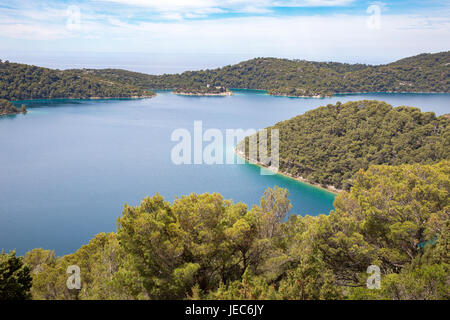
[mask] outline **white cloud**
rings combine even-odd
[[[259,14],[271,12],[273,7],[309,7],[314,6],[318,7],[329,6],[345,6],[354,2],[354,0],[187,0],[102,0],[96,0],[99,2],[107,2],[129,6],[137,7],[141,7],[153,10],[156,12],[176,12],[180,14],[190,14],[194,15],[216,10],[233,12],[252,13]]]
[[[67,29],[59,27],[52,27],[48,25],[40,24],[29,24],[12,23],[8,24],[0,24],[0,36],[11,38],[30,40],[51,40],[64,39],[70,37],[71,35],[70,31]]]
[[[165,16],[165,21],[153,22],[128,20],[127,11],[120,15],[96,14],[82,6],[81,28],[77,30],[68,30],[65,25],[66,18],[65,11],[51,10],[51,18],[47,19],[38,12],[27,11],[27,16],[32,18],[22,21],[10,12],[0,9],[0,37],[13,39],[52,40],[56,43],[63,39],[71,39],[64,43],[65,48],[74,48],[78,50],[113,51],[199,53],[243,53],[259,56],[283,56],[303,58],[315,60],[327,60],[361,61],[361,57],[373,57],[391,60],[421,52],[432,52],[448,50],[450,46],[450,20],[446,11],[417,15],[381,15],[381,30],[371,30],[366,27],[367,15],[338,15],[274,17],[267,16],[195,20],[212,12],[220,12],[220,8],[201,8],[202,1],[190,1],[192,12],[162,11],[158,14]],[[169,1],[169,7],[181,6],[186,1]],[[246,3],[266,3],[267,1],[251,0]],[[246,7],[250,11],[262,8],[262,6]],[[305,6],[313,0],[297,1]],[[331,1],[322,0],[319,2],[331,5]],[[140,0],[110,0],[135,2]],[[0,40],[0,49],[4,50],[6,45],[2,45]],[[346,1],[332,1],[341,4]],[[187,17],[194,20],[181,20]],[[243,2],[235,0],[235,4]]]
[[[190,1],[182,0],[97,0],[97,2],[109,2],[131,6],[143,7],[150,8],[159,12],[170,11],[180,11],[200,9],[204,9],[217,7],[220,5],[220,1],[212,0],[188,0]]]
[[[83,29],[81,33],[93,33],[106,34],[111,32],[116,35],[123,35],[130,39],[139,39],[143,43],[152,43],[152,48],[157,48],[159,43],[154,41],[161,38],[166,46],[169,42],[174,50],[190,43],[187,47],[210,50],[225,48],[241,50],[267,51],[276,48],[284,48],[291,52],[300,50],[304,52],[317,50],[349,47],[374,48],[385,48],[386,43],[405,46],[416,46],[421,43],[428,44],[433,42],[448,46],[444,39],[450,39],[450,20],[445,17],[423,17],[415,15],[408,16],[402,15],[390,15],[382,16],[381,30],[376,31],[366,28],[367,15],[334,15],[332,16],[270,17],[228,18],[227,19],[155,22],[128,23],[115,17],[108,17],[107,24],[89,19],[82,19]],[[20,38],[28,38],[33,37],[49,39],[53,36],[57,39],[71,34],[63,28],[39,22],[27,24],[1,23],[0,34],[7,37]],[[181,16],[172,16],[171,19],[176,20]]]
[[[355,2],[354,0],[291,0],[289,1],[273,1],[272,6],[276,6],[297,7],[312,7],[314,6],[319,7],[328,6],[332,7],[337,6],[346,6],[351,4]]]
[[[247,6],[240,9],[239,8],[239,12],[244,13],[252,13],[261,14],[273,12],[270,9],[263,7]]]
[[[286,56],[313,59],[326,59],[326,57],[349,61],[357,61],[360,56],[373,57],[377,55],[384,57],[401,57],[423,52],[448,50],[450,43],[442,39],[450,39],[450,21],[445,17],[426,18],[415,16],[392,15],[382,17],[381,30],[371,30],[366,27],[367,16],[333,15],[333,16],[295,17],[259,17],[210,20],[155,23],[149,22],[134,24],[121,23],[114,31],[106,30],[104,26],[95,25],[90,32],[94,32],[95,27],[101,28],[95,32],[106,33],[112,32],[117,36],[122,36],[139,51],[153,50],[151,52],[220,53],[247,53],[259,56]]]
[[[177,12],[168,12],[166,13],[162,13],[160,16],[161,19],[166,20],[181,20],[183,19],[183,15]]]
[[[126,5],[146,7],[159,8],[163,11],[172,8],[199,8],[218,7],[231,8],[239,6],[244,7],[248,6],[261,7],[273,7],[278,6],[293,7],[316,6],[346,6],[356,1],[354,0],[221,0],[223,1],[215,0],[136,0],[95,0],[99,2],[112,2]]]

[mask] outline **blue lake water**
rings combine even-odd
[[[382,94],[344,95],[323,99],[273,97],[257,91],[236,91],[236,95],[228,97],[189,97],[160,92],[156,98],[140,100],[46,100],[27,102],[29,114],[0,117],[0,249],[10,250],[15,248],[20,255],[35,247],[55,250],[58,255],[73,252],[99,232],[107,232],[116,230],[115,223],[125,203],[137,205],[143,197],[158,192],[171,202],[177,196],[192,193],[219,192],[227,199],[244,202],[250,206],[258,203],[265,189],[277,185],[288,189],[293,206],[292,213],[316,215],[332,210],[333,194],[279,175],[260,175],[260,169],[253,165],[174,165],[171,160],[171,149],[177,144],[169,139],[174,129],[185,128],[192,132],[194,120],[202,120],[204,130],[218,127],[225,135],[225,129],[260,129],[322,105],[339,101],[370,99],[384,100],[394,105],[407,105],[420,107],[424,111],[433,111],[438,115],[450,112],[450,94]]]

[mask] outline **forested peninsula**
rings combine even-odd
[[[12,103],[4,99],[0,99],[0,116],[5,115],[17,114],[21,113],[25,114],[27,112],[26,109],[25,105],[21,104],[23,105],[19,108],[15,107]]]
[[[272,58],[258,58],[212,70],[190,71],[179,74],[152,75],[116,69],[89,69],[84,72],[112,81],[128,84],[145,89],[160,89],[181,90],[181,88],[199,88],[216,87],[266,90],[268,94],[301,97],[323,97],[337,94],[354,93],[385,92],[450,93],[450,51],[432,54],[423,54],[399,60],[395,62],[383,65],[350,64],[333,62],[318,62]]]
[[[154,95],[154,93],[139,87],[129,84],[99,77],[83,70],[56,70],[23,64],[9,62],[0,60],[0,98],[11,101],[16,100],[42,99],[65,98],[83,99],[104,98],[127,98],[150,97]]]
[[[271,149],[270,129],[279,129],[279,149],[280,171],[292,177],[328,188],[349,190],[354,183],[354,175],[361,169],[366,170],[370,165],[379,164],[395,165],[419,163],[435,163],[444,159],[450,159],[450,120],[448,116],[436,117],[433,112],[421,112],[418,108],[401,106],[395,108],[385,102],[364,100],[323,106],[288,120],[280,122],[268,129],[269,138],[268,146],[269,154]],[[237,151],[248,159],[249,153],[249,137],[238,144]],[[255,162],[260,162],[259,154],[257,159],[249,159]]]

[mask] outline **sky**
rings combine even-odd
[[[180,71],[175,67],[180,57],[184,57],[180,69],[186,68],[189,63],[193,66],[227,64],[254,57],[279,57],[323,61],[357,62],[375,64],[387,63],[405,57],[421,53],[446,51],[450,49],[450,1],[439,0],[417,1],[295,0],[78,0],[25,0],[0,0],[0,58],[63,68],[83,64],[104,66],[107,60],[116,65],[136,65],[136,70],[140,69],[139,65],[151,58],[154,64],[172,66],[174,71]],[[172,71],[163,66],[160,72]]]

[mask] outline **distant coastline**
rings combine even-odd
[[[50,97],[40,98],[25,99],[17,100],[10,100],[13,102],[24,102],[28,101],[47,100],[104,100],[125,99],[143,99],[152,98],[156,96],[157,95],[156,93],[152,95],[138,96],[132,96],[126,97],[128,96],[120,97],[83,97],[79,98],[71,97],[56,97],[48,98]]]
[[[358,95],[381,94],[428,94],[433,95],[446,94],[450,94],[449,92],[422,92],[400,91],[378,91],[356,92],[344,92],[334,93],[330,95],[310,95],[312,96],[304,95],[296,95],[282,94],[270,93],[265,89],[260,89],[238,88],[230,88],[230,90],[237,91],[255,91],[263,93],[269,96],[279,97],[298,98],[305,98],[322,99],[348,95]]]
[[[333,96],[334,95],[329,96],[313,95],[310,96],[306,95],[302,95],[296,96],[298,95],[279,94],[267,93],[269,95],[279,97],[299,98],[309,98],[318,99],[329,98]]]
[[[228,96],[235,95],[230,91],[223,92],[217,93],[210,93],[204,92],[206,93],[196,92],[179,92],[173,91],[173,94],[177,95],[190,96]]]
[[[395,91],[391,91],[379,92],[375,91],[371,92],[346,92],[334,93],[330,95],[310,95],[312,96],[304,95],[298,95],[300,96],[294,95],[282,94],[268,93],[267,90],[262,90],[260,91],[265,91],[267,95],[280,97],[299,98],[309,98],[320,99],[336,97],[342,95],[354,95],[377,94],[450,94],[450,93],[446,92],[421,92]],[[248,89],[244,89],[242,90],[246,90]]]
[[[94,100],[105,99],[140,99],[151,98],[156,96],[156,94],[152,94],[154,95],[135,96],[114,97],[97,97],[79,98],[80,99]],[[61,98],[64,99],[78,99],[76,98]]]
[[[449,84],[445,81],[446,69],[450,62],[450,51],[431,54],[421,54],[381,65],[369,65],[282,59],[278,58],[256,58],[219,68],[193,71],[187,71],[182,73],[154,75],[118,69],[79,69],[57,70],[6,61],[1,63],[2,71],[12,79],[0,81],[2,98],[7,100],[28,99],[44,94],[50,96],[66,96],[77,95],[84,99],[101,99],[118,98],[124,95],[131,98],[146,98],[149,88],[159,89],[172,89],[175,94],[189,96],[228,96],[233,94],[229,88],[235,89],[256,88],[250,90],[263,90],[268,95],[292,98],[309,98],[322,99],[342,95],[379,93],[404,94],[410,93],[423,94],[444,94],[450,92]],[[419,77],[415,74],[423,74],[427,77]],[[374,81],[374,79],[383,79],[383,81]],[[35,87],[37,83],[41,84],[39,88]]]

